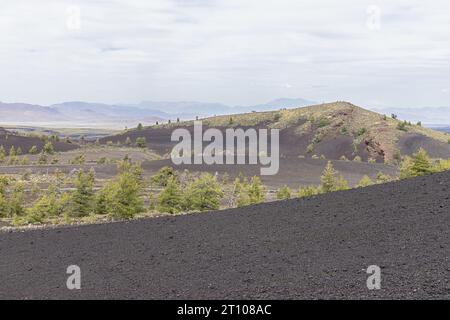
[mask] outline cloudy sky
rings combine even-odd
[[[1,0],[0,15],[0,101],[48,104],[73,100],[110,103],[132,103],[144,100],[190,100],[227,103],[232,105],[255,104],[282,97],[301,97],[317,101],[347,100],[363,106],[379,107],[388,106],[450,106],[450,2],[446,0],[425,1],[304,0],[97,0]]]

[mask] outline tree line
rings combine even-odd
[[[141,165],[127,159],[118,163],[118,172],[116,176],[102,185],[99,189],[95,190],[96,180],[94,170],[78,170],[71,181],[73,188],[68,191],[59,184],[50,184],[47,190],[39,191],[33,202],[25,191],[25,183],[0,175],[0,218],[10,218],[16,225],[44,223],[50,221],[64,221],[68,223],[79,218],[95,218],[100,216],[112,219],[130,219],[148,211],[173,214],[182,212],[218,210],[221,206],[238,207],[261,203],[266,201],[267,192],[259,177],[255,176],[249,179],[240,174],[231,183],[226,175],[219,181],[218,176],[207,173],[195,175],[186,170],[180,173],[170,167],[163,167],[148,181],[144,180]],[[363,177],[355,187],[364,187],[377,183],[383,183],[399,179],[405,179],[450,169],[450,160],[432,161],[425,150],[421,149],[411,156],[405,156],[400,164],[400,174],[398,178],[379,173],[374,180],[367,176]],[[303,186],[295,193],[287,185],[278,189],[276,195],[277,199],[288,199],[294,197],[306,197],[331,192],[351,189],[348,183],[329,160],[320,178],[321,184],[317,186]],[[160,190],[157,194],[147,191],[149,185]]]

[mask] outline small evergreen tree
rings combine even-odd
[[[11,217],[17,216],[21,216],[25,215],[25,209],[23,206],[24,198],[23,194],[24,190],[24,186],[23,183],[19,182],[14,185],[13,188],[9,201],[9,211],[8,216]]]
[[[33,155],[38,154],[38,150],[36,146],[34,145],[30,148],[29,153]]]
[[[136,146],[140,148],[145,148],[147,144],[146,142],[146,138],[144,137],[138,137],[136,140]]]
[[[162,190],[158,196],[157,210],[160,212],[163,212],[172,214],[180,212],[182,208],[183,200],[181,189],[178,180],[174,177],[170,177],[167,181],[165,188]]]
[[[46,143],[45,144],[43,148],[43,152],[46,154],[52,155],[54,153],[54,149],[53,144],[49,141]]]
[[[75,182],[75,190],[72,194],[70,212],[70,216],[77,217],[81,217],[88,216],[93,210],[94,195],[93,188],[95,178],[93,172],[86,173],[82,170],[80,170],[77,175]]]
[[[322,191],[326,193],[334,191],[336,187],[336,171],[335,171],[331,161],[328,161],[327,165],[324,170],[322,174],[321,179],[322,184],[321,187]]]
[[[366,175],[363,176],[363,177],[357,185],[357,187],[365,187],[369,186],[373,184],[373,181]]]
[[[342,175],[339,175],[338,180],[337,178],[336,184],[335,191],[348,190],[349,188],[348,182],[345,179]]]
[[[29,220],[37,222],[43,222],[46,217],[57,216],[60,214],[60,204],[59,204],[56,192],[50,191],[48,193],[44,194],[36,201],[32,207],[28,209],[28,215]]]
[[[405,121],[401,122],[400,121],[397,125],[397,129],[403,131],[408,131],[407,127],[408,123]]]
[[[277,199],[279,200],[283,200],[290,199],[292,194],[291,190],[288,186],[284,185],[277,191]]]
[[[402,161],[401,160],[400,167],[400,171],[399,178],[402,179],[407,179],[415,176],[412,169],[413,163],[413,161],[411,157],[407,156],[406,155]]]
[[[265,199],[265,190],[260,178],[258,176],[254,176],[251,180],[248,191],[250,200],[250,204],[255,204],[262,203]]]
[[[129,219],[134,217],[138,214],[144,211],[144,203],[140,196],[142,189],[142,168],[138,165],[133,164],[129,162],[123,161],[119,164],[119,173],[115,180],[104,186],[104,187],[97,196],[96,201],[95,212],[98,214],[109,214],[112,218]]]
[[[21,161],[21,165],[29,165],[29,160],[27,156],[24,156]]]
[[[38,159],[38,164],[44,165],[42,164],[47,164],[48,160],[48,159],[47,155],[43,152],[42,151]]]
[[[0,176],[0,217],[7,217],[9,213],[9,208],[8,199],[6,198],[7,194],[7,190],[6,189],[9,184],[9,179],[3,176]]]
[[[12,158],[16,156],[16,151],[14,146],[11,146],[10,150],[9,151],[9,156]]]
[[[158,186],[165,187],[170,178],[177,178],[177,176],[176,172],[173,168],[168,166],[165,166],[160,169],[159,169],[157,173],[151,177],[151,181],[153,185]]]
[[[381,172],[378,172],[376,178],[376,183],[379,184],[388,182],[392,180],[392,178],[388,175],[385,174]]]
[[[199,178],[192,181],[188,184],[186,193],[184,199],[184,208],[188,210],[197,210],[202,211],[211,210],[215,210],[219,209],[220,205],[220,201],[224,195],[220,185],[217,181],[216,177],[208,173],[203,173]]]
[[[4,162],[6,157],[6,153],[4,148],[2,144],[0,147],[0,164]]]
[[[250,204],[250,200],[248,192],[248,181],[247,179],[240,176],[239,176],[235,179],[233,189],[234,206],[235,205],[238,207],[245,206]]]
[[[417,152],[413,154],[413,157],[412,170],[415,176],[419,176],[429,174],[434,172],[433,164],[428,154],[424,149],[420,148]]]
[[[155,197],[153,192],[152,191],[149,195],[148,202],[148,210],[150,211],[154,211],[155,209]]]
[[[320,193],[320,187],[308,186],[304,187],[300,187],[298,194],[298,196],[299,198],[308,197],[316,195]]]

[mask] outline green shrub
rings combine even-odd
[[[15,147],[13,146],[12,145],[9,151],[9,156],[11,157],[15,157],[16,155]]]
[[[241,179],[240,177],[235,179],[234,188],[234,192],[235,202],[238,207],[255,204],[262,203],[265,199],[265,190],[259,177],[255,176],[249,181],[245,178]]]
[[[73,159],[69,162],[74,165],[81,165],[86,163],[86,159],[85,154],[80,154],[76,156],[75,155],[74,159]]]
[[[326,126],[330,125],[330,121],[328,119],[324,118],[320,118],[317,122],[316,124],[318,128],[326,127]]]
[[[367,129],[363,127],[363,128],[358,129],[356,132],[356,136],[358,136],[358,137],[363,135],[367,133]]]
[[[338,180],[337,178],[336,184],[335,191],[348,190],[349,188],[348,182],[346,181],[342,175],[339,175]]]
[[[107,159],[106,157],[102,157],[97,160],[97,164],[105,164],[107,163]]]
[[[71,196],[70,211],[69,215],[73,217],[84,217],[89,215],[93,211],[94,199],[94,193],[93,189],[94,181],[95,180],[93,171],[86,173],[82,170],[80,170],[77,175],[75,181],[75,190],[73,191]]]
[[[369,186],[373,184],[373,181],[366,175],[364,175],[362,179],[361,179],[357,185],[357,187],[365,187]]]
[[[321,177],[321,188],[323,192],[331,192],[335,190],[337,184],[336,177],[337,172],[335,171],[331,161],[328,161],[327,165],[324,170]]]
[[[25,215],[25,209],[23,206],[23,202],[24,198],[23,194],[24,190],[24,185],[20,182],[12,183],[8,178],[0,176],[0,217],[6,217],[11,218],[15,216],[21,216]],[[7,187],[11,187],[12,191],[11,189],[8,193]]]
[[[54,153],[54,149],[53,145],[50,141],[46,143],[43,148],[43,152],[50,155]]]
[[[155,210],[155,197],[153,193],[152,192],[149,194],[148,201],[148,210],[151,211]]]
[[[42,152],[39,157],[38,160],[38,164],[43,165],[48,163],[48,158],[46,154]]]
[[[407,127],[408,123],[405,121],[401,122],[400,121],[397,125],[397,129],[402,131],[406,131],[404,132],[408,131]]]
[[[251,180],[249,186],[249,188],[248,193],[249,191],[250,204],[255,204],[262,203],[265,199],[265,190],[260,178],[258,176],[254,176]]]
[[[402,161],[401,160],[400,167],[400,171],[399,178],[402,179],[406,179],[414,177],[415,175],[412,169],[413,163],[413,161],[411,157],[407,156],[406,155]]]
[[[378,172],[376,178],[376,183],[379,184],[389,182],[393,180],[393,178],[389,175],[385,174],[381,172]]]
[[[138,137],[136,140],[136,146],[140,148],[145,148],[147,144],[146,142],[146,138],[144,137]]]
[[[320,188],[318,187],[311,186],[307,186],[305,187],[300,187],[298,192],[298,196],[299,198],[308,197],[316,195],[320,193]]]
[[[7,194],[7,187],[10,183],[9,179],[6,177],[0,175],[0,217],[7,217],[9,212],[9,208],[8,199],[6,198]]]
[[[404,179],[414,177],[430,174],[434,172],[438,171],[439,164],[435,166],[425,150],[421,148],[415,153],[411,157],[407,156],[404,158],[400,165],[400,179]]]
[[[450,158],[446,160],[439,160],[435,167],[435,170],[439,172],[443,171],[450,170]]]
[[[292,192],[290,188],[288,186],[284,185],[277,191],[277,199],[279,200],[283,200],[290,199],[291,197]]]
[[[220,185],[217,180],[214,176],[208,173],[203,173],[199,178],[192,181],[187,185],[186,192],[184,198],[184,203],[183,205],[186,210],[199,210],[197,211],[215,210],[219,209],[220,205],[220,201],[224,195]]]
[[[43,222],[47,216],[57,216],[59,212],[58,211],[56,195],[52,194],[44,194],[38,199],[32,207],[28,209],[28,214],[27,214],[30,218],[36,222]]]
[[[177,178],[177,176],[176,172],[173,168],[168,166],[165,166],[160,169],[159,169],[157,173],[151,177],[151,181],[153,185],[162,187],[166,186],[170,178]]]
[[[140,195],[143,190],[142,181],[142,170],[140,166],[124,161],[122,161],[118,166],[119,173],[115,179],[106,183],[100,191],[96,194],[95,198],[94,213],[98,215],[109,215],[113,218],[124,219],[130,219],[145,211],[143,200],[141,199]]]
[[[171,176],[166,182],[165,188],[159,193],[158,197],[157,210],[160,212],[173,214],[181,211],[183,207],[183,198],[181,188],[179,183],[175,176]]]
[[[421,148],[417,152],[413,154],[413,164],[412,169],[415,175],[418,176],[428,174],[435,172],[432,161],[425,150]]]
[[[0,147],[0,163],[3,163],[4,162],[6,157],[6,153],[4,148],[2,144]]]

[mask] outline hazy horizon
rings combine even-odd
[[[342,100],[369,107],[438,107],[450,105],[450,30],[448,26],[449,1],[435,1],[425,4],[418,0],[380,1],[347,0],[344,4],[329,0],[320,0],[308,3],[291,0],[269,1],[235,0],[165,0],[65,1],[43,0],[32,6],[25,0],[3,0],[0,15],[0,58],[3,76],[0,80],[0,101],[50,105],[66,101],[85,101],[109,104],[130,104],[145,101],[206,101],[234,105],[256,105],[281,97],[302,98],[319,102]]]

